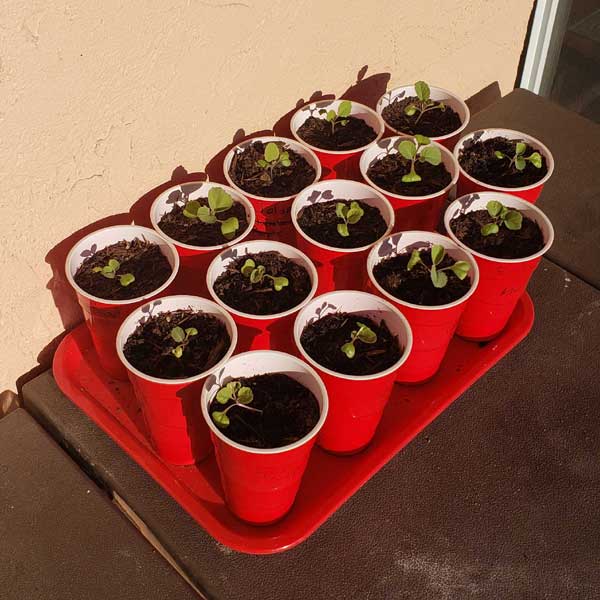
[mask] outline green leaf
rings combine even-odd
[[[435,288],[442,288],[446,286],[448,279],[445,272],[436,270],[434,266],[430,273],[431,280]]]
[[[285,151],[280,153],[280,159],[281,161],[285,160],[289,160],[289,152]]]
[[[233,205],[233,199],[226,191],[221,188],[212,188],[208,193],[208,203],[213,212],[219,212],[224,211],[230,209]]]
[[[282,159],[281,161],[281,165],[285,167],[287,167],[291,166],[291,161],[288,159]]]
[[[351,342],[347,342],[341,346],[341,351],[348,357],[346,358],[353,359],[354,357],[356,352],[354,344]]]
[[[352,106],[351,102],[347,100],[343,100],[339,105],[338,110],[338,116],[341,117],[347,117],[351,114]]]
[[[515,210],[509,210],[505,216],[503,221],[506,227],[510,230],[521,230],[523,217],[521,213]]]
[[[97,266],[99,267],[94,267],[92,271],[95,273],[101,272],[103,271],[103,267]]]
[[[134,275],[130,273],[126,273],[119,276],[120,285],[124,287],[128,286],[135,281],[135,277]]]
[[[426,146],[420,151],[419,156],[420,160],[428,163],[435,166],[440,164],[442,160],[441,152],[439,148],[434,146]]]
[[[347,205],[345,203],[339,202],[336,205],[336,213],[337,217],[341,219],[345,219],[349,209]]]
[[[225,412],[221,411],[213,411],[211,416],[216,425],[222,428],[225,428],[229,426],[230,422],[229,418]]]
[[[518,142],[516,143],[515,152],[515,156],[519,156],[523,154],[526,150],[527,146],[524,142]]]
[[[492,201],[494,200],[490,201],[486,204],[486,208],[490,216],[495,217],[499,215],[503,207],[503,205],[498,201]]]
[[[268,163],[272,163],[278,159],[280,155],[280,150],[277,144],[273,142],[269,142],[266,146],[264,152],[264,158]]]
[[[347,237],[350,235],[347,223],[343,222],[345,223],[338,223],[337,226],[337,231],[339,235],[343,237]]]
[[[104,266],[103,268],[102,266],[102,275],[107,278],[110,279],[114,279],[115,277],[115,272],[112,268],[108,266]]]
[[[449,268],[460,280],[464,280],[468,273],[470,269],[470,265],[465,261],[457,261]]]
[[[377,336],[375,332],[369,328],[366,324],[357,321],[357,325],[359,328],[356,337],[364,343],[369,344],[374,344],[377,340]]]
[[[418,97],[421,101],[425,101],[429,100],[430,96],[430,90],[429,85],[423,81],[419,81],[415,83],[415,91]]]
[[[262,168],[266,168],[268,165],[267,161],[263,159],[259,159],[257,162],[258,166],[259,166]]]
[[[498,233],[499,229],[498,225],[495,223],[489,223],[482,226],[480,231],[483,236],[486,236]]]
[[[331,122],[335,120],[337,115],[336,116],[336,112],[333,110],[329,110],[326,117],[327,121]]]
[[[185,338],[185,333],[184,331],[181,327],[177,326],[171,330],[170,335],[173,340],[178,343],[184,342]]]
[[[356,224],[361,219],[364,214],[364,210],[362,208],[357,202],[353,201],[350,206],[350,208],[347,214],[347,222],[350,224]]]
[[[264,276],[265,272],[265,267],[261,265],[260,264],[257,268],[253,269],[250,275],[250,282],[253,284],[261,282]]]
[[[198,210],[197,214],[197,218],[204,223],[209,224],[213,224],[217,221],[217,217],[212,213],[210,208],[206,206],[201,206]]]
[[[237,394],[237,398],[238,402],[245,405],[250,404],[253,400],[253,392],[251,388],[247,387],[241,387]]]
[[[197,218],[199,210],[202,208],[201,204],[196,200],[191,200],[193,201],[188,202],[185,207],[183,211],[184,216],[188,218]]]
[[[416,114],[417,110],[417,108],[412,104],[411,104],[406,107],[405,107],[404,111],[407,116],[413,116]]]
[[[347,125],[347,124],[349,121],[349,119],[342,119],[340,122],[341,125],[343,126]]]
[[[442,261],[445,255],[445,248],[441,245],[433,245],[431,250],[431,254],[432,264],[435,266],[439,265]]]
[[[252,273],[256,266],[254,260],[252,259],[246,259],[246,260],[240,270],[242,274],[246,277],[250,277],[251,273]]]
[[[408,173],[402,176],[402,182],[408,183],[417,182],[421,181],[423,179],[413,170]]]
[[[508,212],[509,209],[505,206],[502,206],[502,208],[499,215],[501,219],[505,219],[504,218]]]
[[[419,250],[413,250],[410,258],[407,265],[407,270],[410,271],[419,263],[421,262],[420,254]]]
[[[427,137],[419,134],[416,134],[414,137],[416,141],[419,145],[424,146],[429,145],[431,142],[430,138]]]
[[[495,151],[494,153],[496,157],[496,158],[500,159],[504,159],[506,155],[500,151]]]
[[[515,167],[518,171],[520,171],[524,170],[526,166],[526,162],[524,158],[521,156],[517,156],[515,159],[514,163]]]
[[[542,166],[542,158],[539,152],[533,152],[528,158],[527,156],[527,160],[529,160],[534,167],[540,169]]]
[[[182,357],[183,353],[183,346],[179,345],[174,348],[171,351],[174,356],[179,359],[180,358]]]
[[[120,262],[115,259],[109,259],[108,263],[108,267],[113,271],[117,271],[120,267]]]
[[[398,145],[398,151],[405,159],[412,160],[416,156],[417,150],[415,144],[410,140],[402,140]]]
[[[185,333],[187,337],[195,336],[198,334],[198,330],[196,328],[192,327],[185,329]]]
[[[216,395],[216,400],[221,404],[226,404],[234,395],[234,388],[229,383],[227,385],[219,389]]]
[[[279,276],[281,277],[272,277],[273,284],[275,291],[279,292],[280,291],[285,287],[289,286],[289,282],[288,278]]]
[[[230,217],[221,223],[221,232],[226,238],[230,236],[232,237],[239,228],[239,222],[237,217]]]

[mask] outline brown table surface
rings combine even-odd
[[[49,371],[24,386],[25,405],[103,487],[120,494],[207,598],[234,600],[359,599],[363,600],[428,599],[596,599],[600,585],[600,524],[597,507],[600,496],[600,418],[598,384],[600,329],[600,292],[581,279],[599,284],[592,258],[583,260],[572,244],[576,234],[590,249],[598,246],[592,232],[600,223],[593,199],[600,180],[600,170],[590,171],[597,158],[588,156],[585,170],[570,154],[588,138],[584,146],[591,149],[595,126],[524,91],[516,91],[476,116],[473,124],[519,127],[539,137],[555,151],[558,167],[539,204],[556,223],[559,235],[550,260],[543,260],[531,283],[530,293],[536,306],[536,321],[529,337],[459,399],[357,493],[305,543],[281,555],[251,556],[236,553],[216,543],[143,471],[59,392]]]

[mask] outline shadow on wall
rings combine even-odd
[[[66,279],[64,269],[66,258],[72,246],[89,233],[108,226],[133,223],[151,228],[149,209],[156,196],[171,186],[192,181],[207,180],[226,183],[223,171],[223,161],[228,151],[241,142],[256,136],[273,134],[292,138],[289,121],[294,112],[306,103],[324,99],[334,99],[336,94],[316,90],[305,99],[300,97],[293,107],[277,120],[271,129],[247,133],[241,128],[234,133],[230,142],[208,161],[204,171],[189,171],[183,166],[178,166],[173,170],[170,180],[157,185],[142,196],[132,205],[128,213],[121,213],[107,217],[90,224],[67,237],[52,248],[45,258],[52,270],[52,277],[47,285],[66,330],[50,342],[42,349],[37,358],[38,365],[17,379],[16,385],[19,392],[25,383],[50,367],[55,350],[67,332],[80,323],[83,317],[74,292]],[[379,97],[386,92],[390,77],[390,73],[378,73],[367,76],[368,65],[364,65],[358,72],[356,81],[339,96],[374,108]],[[500,97],[498,85],[495,81],[473,97],[477,106],[476,110]]]

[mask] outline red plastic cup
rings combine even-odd
[[[101,229],[86,236],[74,245],[66,258],[65,269],[67,279],[75,291],[94,345],[101,368],[115,379],[127,380],[127,373],[117,355],[115,344],[117,332],[126,316],[137,307],[152,298],[159,296],[171,285],[179,270],[179,257],[174,246],[150,228],[131,225],[119,225]],[[172,267],[172,273],[165,283],[148,294],[128,300],[107,300],[92,295],[82,289],[75,283],[74,276],[77,270],[84,260],[96,251],[123,240],[130,241],[136,238],[142,238],[158,245]]]
[[[527,134],[510,129],[490,128],[475,131],[465,135],[459,140],[454,149],[454,153],[459,170],[459,177],[457,187],[459,197],[468,194],[484,191],[492,191],[517,196],[534,204],[540,195],[545,183],[549,180],[554,170],[554,160],[551,152],[542,142]],[[460,151],[471,142],[479,140],[483,141],[495,137],[505,137],[510,140],[521,140],[534,147],[545,157],[548,169],[546,175],[537,182],[528,186],[510,188],[491,185],[478,180],[467,173],[460,165],[458,159]]]
[[[296,346],[302,358],[312,365],[324,381],[329,397],[329,415],[318,439],[318,445],[327,451],[337,454],[353,454],[365,448],[373,438],[385,407],[391,394],[397,371],[410,355],[412,344],[412,332],[407,320],[392,304],[377,296],[364,292],[349,290],[341,290],[318,296],[307,305],[298,315],[294,324],[294,338]],[[397,336],[403,351],[399,360],[386,370],[370,375],[357,376],[338,373],[322,366],[308,355],[300,342],[301,334],[308,324],[330,313],[346,312],[356,315],[357,319],[368,317],[378,323],[383,319],[392,333]]]
[[[323,168],[327,170],[326,174],[322,179],[334,179],[338,178],[351,179],[356,179],[360,177],[359,164],[360,155],[370,144],[379,140],[384,133],[385,125],[381,117],[370,108],[357,102],[351,101],[352,106],[350,115],[366,122],[377,134],[376,138],[364,146],[351,150],[336,151],[319,148],[308,143],[301,138],[297,132],[307,119],[312,116],[322,118],[318,110],[338,110],[343,99],[336,100],[323,100],[309,103],[299,109],[291,118],[290,127],[293,135],[299,142],[312,150],[318,158]]]
[[[397,144],[404,139],[414,139],[408,136],[396,136],[385,138],[374,144],[364,151],[360,159],[360,168],[362,176],[369,185],[384,195],[390,202],[395,212],[395,231],[416,230],[426,230],[431,231],[436,229],[440,220],[446,202],[458,179],[458,165],[452,153],[445,147],[437,143],[433,142],[441,151],[443,163],[451,176],[451,182],[443,189],[433,194],[422,196],[404,196],[387,191],[377,185],[368,177],[367,172],[372,163],[388,154],[397,154]]]
[[[302,191],[296,198],[292,206],[292,220],[296,233],[297,247],[309,256],[317,268],[319,284],[317,292],[319,294],[338,289],[362,289],[366,276],[364,267],[368,251],[376,241],[366,246],[344,249],[323,244],[309,237],[298,225],[298,215],[303,208],[315,203],[326,202],[336,199],[351,200],[359,200],[368,205],[378,208],[387,225],[386,230],[380,239],[389,234],[394,227],[394,212],[388,200],[380,193],[365,184],[349,180],[338,179],[318,182]]]
[[[208,378],[202,390],[201,401],[203,417],[210,430],[227,506],[238,518],[253,524],[270,524],[282,518],[291,509],[299,488],[316,437],[325,422],[328,412],[328,399],[325,387],[318,374],[308,365],[291,355],[274,351],[256,351],[239,354],[231,358],[219,373]],[[320,417],[314,428],[300,440],[282,447],[270,449],[262,449],[245,446],[230,439],[214,424],[209,414],[209,405],[219,389],[229,381],[256,375],[274,373],[284,373],[309,389],[317,399],[320,409]]]
[[[184,295],[177,295],[162,298],[145,304],[138,308],[125,319],[117,334],[116,347],[119,358],[127,372],[128,376],[141,407],[153,447],[162,460],[170,464],[179,465],[189,465],[200,461],[209,454],[212,446],[208,429],[202,417],[200,398],[202,388],[207,377],[221,368],[233,354],[237,341],[237,328],[231,316],[214,302],[200,297]],[[214,316],[224,323],[231,340],[230,346],[223,358],[213,367],[193,377],[177,379],[163,379],[145,374],[129,363],[123,352],[124,345],[137,326],[149,316],[189,308],[195,309]]]
[[[205,274],[209,264],[219,252],[240,242],[250,234],[254,226],[255,219],[254,208],[247,198],[229,186],[217,183],[204,181],[197,181],[174,186],[161,193],[155,200],[150,209],[150,219],[153,227],[157,233],[173,244],[179,254],[182,285],[185,285],[185,292],[192,292],[197,295],[207,296],[206,281]],[[234,201],[243,205],[248,223],[248,228],[242,233],[231,240],[217,246],[196,246],[184,243],[172,238],[162,231],[158,225],[162,217],[173,209],[174,200],[185,195],[188,201],[208,196],[209,191],[213,188],[221,188],[231,196]]]
[[[249,199],[253,206],[256,214],[255,223],[255,230],[262,233],[281,235],[290,234],[292,231],[290,214],[292,202],[296,194],[281,197],[271,198],[253,195],[241,188],[234,182],[229,173],[230,167],[235,154],[240,153],[249,146],[258,141],[266,144],[270,142],[282,142],[290,149],[305,158],[308,163],[315,169],[314,183],[321,178],[321,166],[318,158],[309,148],[293,139],[275,136],[260,136],[242,142],[228,152],[224,160],[223,167],[225,177],[230,186]]]
[[[494,338],[504,329],[518,301],[525,291],[531,276],[554,240],[554,231],[550,221],[541,210],[529,202],[515,196],[491,192],[482,192],[461,197],[454,201],[446,210],[444,221],[449,237],[462,248],[471,252],[479,268],[480,278],[478,287],[470,299],[457,328],[457,334],[465,339],[477,341],[486,341]],[[542,230],[545,245],[540,251],[528,257],[516,259],[503,259],[490,257],[469,248],[454,235],[450,224],[452,220],[460,214],[486,209],[486,204],[491,200],[498,200],[505,206],[519,210],[526,216],[536,222]]]
[[[436,102],[443,102],[457,113],[461,120],[461,126],[454,131],[442,136],[434,136],[430,138],[452,151],[461,134],[468,124],[470,120],[470,110],[464,101],[456,95],[449,91],[442,88],[430,86],[430,98]],[[394,88],[381,96],[377,103],[376,107],[377,113],[381,115],[383,110],[397,99],[401,99],[407,97],[416,96],[415,85],[407,85]],[[387,132],[391,135],[407,135],[406,132],[399,131],[389,125],[384,119]]]
[[[479,271],[476,263],[470,253],[445,236],[433,232],[417,231],[408,231],[394,234],[384,239],[372,248],[367,261],[367,268],[370,287],[378,294],[385,298],[398,308],[409,322],[413,336],[412,353],[396,373],[396,381],[403,383],[420,383],[432,377],[438,370],[469,299],[476,290],[479,279]],[[468,276],[471,286],[468,292],[462,297],[450,303],[437,306],[422,306],[400,300],[385,290],[374,277],[373,270],[378,263],[387,258],[416,249],[429,249],[435,244],[442,245],[446,251],[455,261],[463,260],[469,263],[471,267]]]
[[[272,349],[273,350],[288,350],[292,344],[292,326],[295,313],[308,303],[315,295],[318,285],[318,277],[316,268],[309,258],[303,253],[290,245],[279,242],[264,240],[253,240],[244,242],[227,249],[216,256],[209,266],[206,276],[207,288],[213,299],[224,309],[231,313],[238,327],[240,351]],[[283,256],[304,267],[308,273],[312,283],[310,292],[306,298],[296,306],[286,311],[268,315],[256,315],[242,312],[227,305],[218,297],[214,290],[214,284],[219,275],[224,272],[230,263],[240,257],[250,253],[257,253],[265,251],[277,251]]]

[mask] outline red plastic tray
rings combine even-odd
[[[486,344],[470,343],[454,337],[439,373],[426,384],[415,386],[396,386],[374,440],[364,452],[350,457],[338,457],[330,455],[315,447],[293,508],[283,520],[271,526],[257,527],[242,523],[230,513],[224,503],[216,463],[213,456],[193,467],[173,467],[162,462],[154,453],[146,440],[140,411],[129,384],[112,380],[100,369],[85,325],[81,325],[64,338],[55,355],[53,368],[55,378],[60,389],[146,471],[216,540],[235,550],[255,554],[277,553],[289,549],[306,539],[371,477],[472,384],[486,372],[527,335],[533,325],[534,311],[531,300],[526,293],[521,299],[504,332],[495,340]]]

